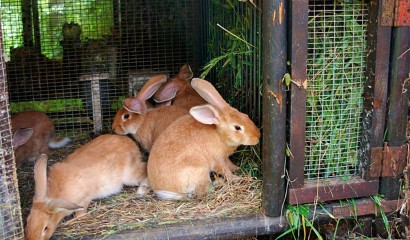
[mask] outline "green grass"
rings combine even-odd
[[[357,162],[357,153],[361,123],[363,83],[365,78],[366,40],[366,21],[362,21],[364,6],[361,0],[353,0],[347,4],[343,1],[335,1],[335,5],[329,3],[326,11],[320,10],[314,12],[315,15],[310,16],[308,46],[309,50],[308,61],[308,83],[306,109],[307,113],[306,120],[306,145],[307,163],[305,167],[305,175],[308,179],[336,177],[354,175]]]

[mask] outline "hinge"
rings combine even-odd
[[[410,0],[382,0],[381,26],[399,27],[402,26],[410,26]]]
[[[369,176],[373,178],[384,177],[395,177],[400,176],[403,172],[404,168],[407,164],[407,160],[409,152],[408,150],[409,146],[408,143],[398,147],[389,147],[386,142],[383,147],[376,147],[371,149],[371,160],[372,164],[370,168]]]

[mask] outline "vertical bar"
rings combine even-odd
[[[264,87],[263,98],[263,141],[262,145],[263,167],[263,183],[262,204],[264,213],[269,216],[279,216],[281,212],[282,204],[284,200],[285,186],[284,171],[286,140],[286,97],[285,93],[282,89],[282,78],[286,72],[287,48],[287,0],[272,0],[270,1],[263,1],[263,14],[262,18],[263,24],[263,80]]]
[[[308,27],[308,10],[309,12],[308,0],[292,0],[290,8],[290,27],[291,31],[290,44],[291,77],[293,81],[300,84],[301,86],[291,83],[290,110],[290,137],[289,141],[290,147],[291,154],[289,162],[289,178],[292,188],[298,188],[303,187],[304,181],[305,138],[306,106],[306,89],[304,89],[303,85],[307,78],[307,49]]]
[[[407,118],[409,95],[409,85],[405,83],[407,82],[409,77],[410,53],[409,51],[410,45],[410,29],[407,27],[394,27],[392,31],[392,51],[390,60],[391,64],[389,91],[389,110],[387,122],[387,140],[390,147],[397,147],[406,143],[406,136]],[[380,193],[384,195],[386,199],[396,199],[399,197],[400,189],[400,185],[399,181],[401,176],[395,177],[386,177],[381,179],[380,186]],[[404,88],[408,88],[405,93]]]
[[[36,0],[32,0],[32,15],[33,21],[32,19],[34,31],[34,43],[35,49],[39,52],[37,53],[41,53],[41,40],[39,14],[38,1]]]
[[[33,29],[31,16],[32,18],[31,9],[31,0],[22,0],[21,2],[22,12],[23,32],[24,47],[29,47],[34,46],[34,44],[32,34]]]
[[[371,167],[376,165],[371,158],[371,148],[383,146],[383,139],[386,111],[389,64],[391,33],[391,27],[387,27],[381,26],[382,10],[382,0],[371,0],[369,8],[368,35],[367,40],[368,56],[366,65],[366,79],[364,91],[362,123],[362,128],[359,153],[359,161],[358,170],[360,175],[366,180],[375,180],[375,177],[370,177],[369,173]]]

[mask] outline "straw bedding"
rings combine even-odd
[[[60,223],[54,235],[61,237],[80,238],[84,236],[97,236],[100,238],[113,234],[119,231],[133,229],[147,229],[153,227],[159,227],[169,224],[192,220],[215,218],[216,217],[233,217],[260,212],[261,198],[261,181],[253,177],[246,176],[244,172],[238,172],[234,173],[242,177],[235,182],[227,183],[222,177],[216,176],[213,182],[213,187],[209,189],[207,196],[203,199],[194,198],[188,201],[168,201],[160,200],[151,193],[141,198],[136,197],[136,187],[125,187],[121,193],[108,198],[94,201],[90,205],[86,215],[76,218],[70,216]],[[34,163],[26,163],[18,172],[19,184],[23,219],[24,223],[31,206],[34,191],[33,170]],[[53,150],[49,160],[49,165],[56,161],[60,161],[72,151],[90,139],[81,139],[74,142],[64,149]]]

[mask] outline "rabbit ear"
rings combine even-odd
[[[153,98],[155,102],[160,103],[172,100],[176,95],[179,89],[176,83],[174,82],[170,82],[160,88],[154,95]]]
[[[24,128],[16,130],[13,136],[12,144],[14,148],[15,149],[24,144],[30,139],[33,134],[33,129],[31,128]]]
[[[57,198],[53,198],[55,199],[50,199],[50,200],[47,204],[47,206],[50,211],[55,213],[58,212],[66,210],[73,211],[78,210],[83,208],[83,207],[69,201],[63,199]]]
[[[160,86],[166,82],[167,78],[168,77],[164,74],[160,74],[162,75],[158,75],[151,78],[147,81],[139,92],[136,98],[142,101],[144,101],[148,99],[157,91]]]
[[[192,87],[197,91],[199,95],[203,98],[209,103],[215,106],[220,109],[222,109],[228,106],[229,106],[219,93],[210,82],[207,81],[199,78],[193,78],[191,82]]]
[[[47,158],[48,158],[46,154],[41,154],[37,159],[35,164],[34,171],[35,189],[35,193],[33,199],[33,201],[41,202],[46,200],[47,188]]]
[[[147,111],[147,107],[145,103],[145,102],[135,98],[127,98],[123,100],[123,106],[127,111],[136,113],[141,114],[145,114]]]
[[[178,78],[180,78],[182,80],[188,81],[193,77],[193,73],[189,65],[190,64],[186,64],[182,66],[178,74]]]
[[[213,124],[218,125],[220,122],[220,117],[218,112],[215,108],[208,104],[205,105],[197,106],[191,108],[189,112],[196,120],[204,124],[208,124],[209,125]]]

